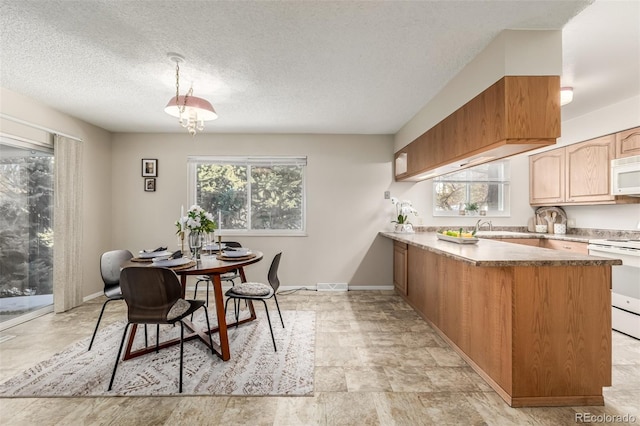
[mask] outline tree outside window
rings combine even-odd
[[[256,233],[303,233],[305,229],[305,178],[306,158],[302,157],[231,157],[197,157],[190,160],[190,169],[194,185],[194,202],[213,214],[216,220],[220,220],[220,229],[235,230]]]

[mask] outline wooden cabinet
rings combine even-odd
[[[611,265],[583,266],[479,266],[409,245],[408,268],[408,302],[489,384],[511,406],[603,405],[602,386],[611,386],[611,304],[610,295]]]
[[[565,150],[561,148],[530,156],[530,176],[529,180],[530,194],[530,205],[542,205],[559,204],[565,200]]]
[[[571,252],[582,254],[588,254],[588,244],[583,242],[560,240],[549,239],[541,240],[541,247],[546,248]]]
[[[393,273],[394,287],[403,295],[407,296],[407,244],[394,241]]]
[[[395,173],[397,181],[416,181],[524,152],[544,146],[555,144],[556,138],[560,136],[559,83],[559,76],[505,76],[400,150],[395,155],[397,167]]]
[[[616,147],[615,158],[622,158],[636,155],[640,155],[640,127],[633,128],[624,131],[616,133]]]
[[[615,156],[615,134],[602,137],[533,155],[529,157],[530,170],[530,205],[577,205],[631,203],[640,201],[634,200],[630,197],[616,197],[611,194],[611,161]]]
[[[614,201],[615,197],[611,193],[611,161],[614,157],[615,143],[614,135],[609,135],[580,143],[567,146],[565,150],[565,202],[578,203],[606,201]]]

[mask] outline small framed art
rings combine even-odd
[[[156,190],[156,179],[154,178],[145,178],[144,181],[144,188],[145,192],[155,192]]]
[[[142,159],[142,176],[145,177],[157,177],[158,175],[158,160],[156,159]]]

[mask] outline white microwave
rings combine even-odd
[[[640,155],[612,160],[611,165],[611,194],[614,195],[640,196]]]

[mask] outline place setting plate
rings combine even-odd
[[[235,261],[251,259],[257,255],[251,251],[247,249],[241,250],[243,249],[234,249],[236,250],[223,251],[223,253],[216,256],[217,260]]]
[[[154,259],[151,266],[160,267],[181,267],[193,262],[195,264],[192,259],[185,257],[181,257],[176,259],[165,259],[167,258]]]
[[[141,250],[137,257],[130,259],[135,262],[149,262],[153,261],[153,258],[165,256],[169,256],[173,253],[167,250],[161,251],[153,251]]]

